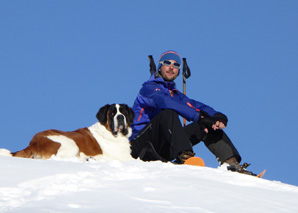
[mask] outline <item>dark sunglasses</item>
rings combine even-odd
[[[179,63],[170,61],[168,60],[164,60],[159,63],[166,66],[171,66],[173,63],[173,67],[177,69],[180,69],[181,65]]]

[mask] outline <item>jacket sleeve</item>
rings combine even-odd
[[[189,99],[188,97],[183,94],[179,92],[172,97],[170,93],[167,91],[160,85],[153,82],[148,82],[144,84],[140,92],[140,93],[144,99],[144,103],[148,106],[155,108],[166,109],[171,109],[176,111],[180,115],[189,121],[193,121],[197,122],[199,118],[199,114],[200,110],[204,110],[211,116],[217,112],[214,109],[200,102],[193,100]]]
[[[215,110],[211,107],[201,102],[191,99],[189,99],[189,104],[193,105],[191,107],[198,109],[199,111],[203,111],[207,113],[208,113],[212,118],[214,114],[215,114],[219,112]]]

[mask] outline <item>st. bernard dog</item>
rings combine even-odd
[[[116,104],[108,105],[108,104],[101,108],[100,108],[96,116],[98,120],[98,122],[87,128],[81,128],[77,130],[68,132],[57,130],[48,130],[35,134],[28,147],[20,151],[13,153],[5,149],[0,150],[1,155],[9,155],[15,157],[42,159],[47,159],[52,157],[53,155],[59,158],[66,158],[77,157],[82,160],[85,161],[91,158],[95,160],[105,159],[106,160],[116,160],[125,161],[133,159],[130,154],[131,153],[130,144],[128,138],[131,136],[132,132],[130,125],[132,124],[134,117],[134,113],[132,109],[125,104]]]

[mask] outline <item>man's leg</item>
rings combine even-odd
[[[189,140],[187,135],[183,129],[177,113],[172,110],[163,110],[141,131],[139,135],[134,138],[131,142],[132,146],[132,155],[135,159],[140,155],[144,147],[146,147],[148,142],[152,144],[156,152],[165,160],[170,161],[176,158],[178,154],[183,151],[188,150],[192,151],[192,145]],[[160,160],[155,158],[155,157],[149,154],[143,160]]]
[[[235,147],[229,138],[225,133],[224,131],[220,130],[212,131],[214,130],[209,130],[209,134],[205,133],[203,129],[196,123],[192,123],[192,124],[187,125],[184,129],[188,136],[193,146],[197,144],[201,141],[203,141],[205,145],[215,156],[220,163],[224,163],[225,162],[232,157],[235,157],[239,163],[241,159],[240,155]]]
[[[215,155],[217,159],[221,164],[225,162],[229,159],[233,157],[235,157],[238,162],[242,161],[241,160],[241,157],[239,153],[229,138],[225,133],[225,132],[221,130],[217,130],[215,131],[211,131],[210,134],[207,134],[207,137],[203,140],[206,147]]]

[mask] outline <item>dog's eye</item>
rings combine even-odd
[[[126,110],[122,107],[120,107],[119,111],[123,114],[127,113],[126,112]]]

